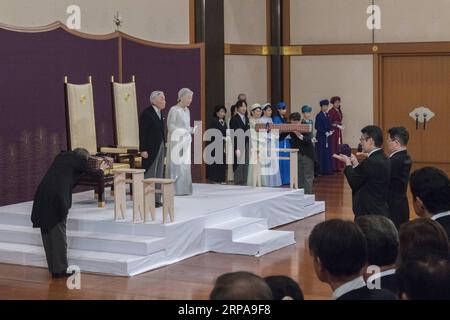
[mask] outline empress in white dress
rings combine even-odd
[[[188,107],[184,108],[180,106],[176,105],[169,109],[167,124],[168,132],[168,149],[166,161],[166,178],[176,179],[175,186],[175,195],[192,195],[191,156],[191,146],[192,138],[191,136],[194,130],[190,125],[190,112]]]

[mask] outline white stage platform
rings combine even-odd
[[[113,222],[114,201],[112,197],[107,197],[107,208],[96,208],[93,191],[74,194],[72,208],[69,213],[68,224],[68,248],[69,264],[79,266],[82,271],[125,276],[133,276],[156,268],[175,263],[189,257],[210,251],[227,253],[259,256],[295,243],[294,233],[289,231],[274,231],[269,229],[301,219],[325,211],[325,203],[316,201],[313,195],[304,195],[303,190],[292,190],[281,188],[256,188],[224,185],[194,184],[193,196],[175,197],[175,223],[162,224],[162,208],[157,208],[157,221],[144,224],[131,224],[132,208],[132,201],[127,202],[127,220],[119,222]],[[0,263],[7,263],[43,267],[47,267],[39,229],[33,229],[30,220],[32,201],[8,206],[0,207]]]

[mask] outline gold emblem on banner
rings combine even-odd
[[[127,102],[127,104],[129,100],[131,96],[131,94],[130,93],[127,93],[124,98],[125,102]]]
[[[80,102],[83,106],[84,104],[85,106],[86,102],[87,99],[85,95],[81,95],[80,100]]]

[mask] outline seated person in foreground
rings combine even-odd
[[[431,252],[422,252],[410,256],[407,260],[402,262],[398,269],[397,274],[399,281],[399,297],[403,300],[450,300],[450,258],[448,254],[441,252],[429,253]]]
[[[354,222],[335,219],[322,222],[315,226],[310,235],[309,240],[309,248],[313,260],[315,272],[320,281],[327,283],[333,291],[332,297],[337,300],[395,300],[395,295],[389,291],[384,289],[369,289],[361,273],[367,262],[367,245],[365,237],[360,228]]]
[[[220,276],[216,279],[215,285],[210,295],[210,300],[272,300],[273,298],[271,289],[265,281],[261,277],[249,272],[241,271],[239,272],[227,273]]]
[[[297,282],[295,282],[291,277],[285,276],[279,275],[281,276],[269,276],[264,279],[271,289],[273,296],[273,300],[304,300],[303,292]]]
[[[424,167],[413,172],[410,177],[410,186],[413,199],[413,204],[416,214],[421,217],[431,218],[441,224],[450,238],[450,181],[447,175],[442,170],[432,167]]]
[[[398,253],[399,241],[399,236],[396,227],[392,221],[386,217],[375,215],[357,217],[354,222],[360,227],[365,236],[367,242],[368,260],[368,265],[379,269],[376,274],[371,268],[367,270],[365,276],[366,282],[374,286],[378,285],[381,289],[386,289],[397,295],[398,290],[396,272],[396,262]]]

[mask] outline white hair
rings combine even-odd
[[[153,91],[150,96],[150,103],[152,103],[153,105],[153,103],[156,99],[157,98],[161,95],[165,93],[162,91]]]
[[[178,95],[178,101],[180,101],[183,96],[189,95],[193,95],[193,91],[188,88],[183,88],[179,90]]]

